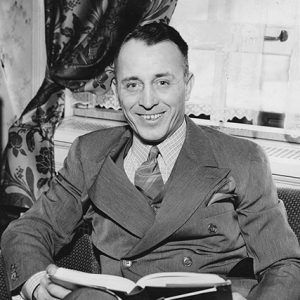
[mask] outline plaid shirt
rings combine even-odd
[[[158,162],[160,170],[164,183],[168,180],[180,151],[184,142],[186,133],[186,124],[185,119],[181,126],[169,137],[161,143],[157,145],[159,149],[160,153],[158,157]],[[134,179],[135,173],[138,168],[142,163],[146,161],[151,147],[152,145],[143,144],[134,134],[133,139],[133,144],[129,150],[127,155],[124,160],[124,168],[127,175],[130,181],[134,184]]]

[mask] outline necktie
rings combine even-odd
[[[163,196],[164,184],[161,173],[160,172],[158,163],[157,159],[159,152],[158,146],[153,146],[150,150],[147,160],[136,170],[134,182],[136,187],[146,196],[149,198],[151,207],[155,210],[158,208]]]

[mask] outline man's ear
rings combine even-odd
[[[186,81],[185,96],[185,101],[188,101],[190,97],[191,92],[194,84],[194,77],[193,73],[189,72],[189,75],[188,73]]]
[[[117,85],[117,81],[115,77],[114,77],[112,81],[111,82],[111,89],[113,92],[118,101],[119,105],[122,107],[120,99],[118,93]]]
[[[111,88],[113,92],[116,96],[118,98],[117,84],[117,80],[115,76],[111,82]]]

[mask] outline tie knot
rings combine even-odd
[[[156,146],[152,146],[150,149],[148,157],[147,161],[148,159],[148,161],[152,161],[154,160],[158,157],[159,151],[158,147]]]

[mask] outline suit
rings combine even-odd
[[[250,293],[248,299],[276,299],[274,295],[281,295],[279,299],[300,299],[300,252],[297,238],[289,227],[282,202],[278,200],[267,159],[261,149],[255,144],[249,141],[232,137],[207,127],[198,127],[186,116],[187,126],[186,138],[171,174],[165,186],[165,197],[156,215],[142,195],[128,179],[123,168],[123,159],[132,142],[132,134],[128,127],[119,127],[97,131],[78,138],[73,144],[63,167],[52,181],[49,191],[21,218],[11,224],[4,234],[2,241],[3,254],[8,266],[13,266],[19,275],[10,281],[10,285],[13,290],[19,286],[33,274],[44,269],[52,261],[52,257],[66,244],[71,241],[76,227],[81,223],[83,218],[91,220],[93,226],[92,241],[97,249],[103,273],[124,276],[133,280],[150,273],[165,271],[211,272],[226,275],[238,262],[247,257],[252,257],[254,262],[254,271],[260,282]]]

